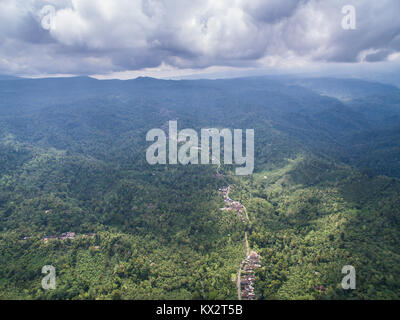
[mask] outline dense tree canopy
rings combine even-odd
[[[237,297],[234,279],[245,251],[244,232],[248,232],[250,246],[261,255],[262,267],[256,271],[256,293],[258,299],[398,299],[400,292],[400,211],[400,146],[399,142],[400,90],[393,87],[356,81],[331,84],[333,79],[283,79],[257,78],[207,81],[165,81],[142,78],[130,81],[98,81],[86,78],[30,80],[0,80],[0,299],[233,299]],[[255,172],[251,177],[234,176],[234,166],[223,165],[218,169],[223,175],[216,175],[217,165],[149,165],[146,161],[146,132],[153,128],[164,128],[168,120],[177,120],[180,128],[255,129]],[[233,212],[219,210],[225,205],[218,188],[234,184],[231,197],[246,205],[250,222],[244,223]],[[343,265],[353,265],[357,271],[357,289],[346,291],[340,287]],[[45,291],[41,287],[43,265],[54,265],[57,273],[57,289]],[[75,237],[63,239],[59,236],[66,232],[75,232]],[[60,238],[43,241],[52,235]]]

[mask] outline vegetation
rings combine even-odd
[[[244,256],[244,232],[248,231],[250,246],[261,255],[262,266],[256,273],[256,293],[258,299],[398,299],[400,294],[400,259],[399,242],[400,146],[397,139],[400,114],[400,90],[390,86],[359,81],[312,80],[256,78],[207,81],[166,81],[144,78],[128,81],[99,81],[87,78],[0,81],[0,299],[237,299],[236,284],[232,281]],[[233,166],[221,166],[222,177],[216,175],[216,165],[183,165],[150,166],[145,160],[146,132],[153,128],[164,128],[168,120],[178,120],[178,128],[255,128],[255,174],[246,178],[234,176]],[[230,196],[245,205],[251,222],[244,224],[233,212],[220,210],[224,203],[218,187],[236,185]],[[345,291],[340,286],[343,265],[353,265],[357,272],[357,289]],[[43,265],[54,265],[57,273],[57,289],[45,291],[41,287]],[[77,233],[73,239],[42,239],[69,231]]]

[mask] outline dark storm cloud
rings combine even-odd
[[[57,0],[50,1],[34,0],[0,0],[0,73],[27,74],[60,73],[82,73],[89,74],[157,67],[162,63],[179,68],[203,68],[211,66],[274,66],[287,61],[326,62],[337,62],[382,61],[398,55],[400,48],[400,1],[396,0],[194,0]],[[356,30],[343,30],[341,23],[343,16],[342,9],[343,5],[353,5],[356,9]],[[52,5],[55,9],[50,30],[44,30],[41,22],[44,17],[42,9],[45,5]]]
[[[380,50],[375,53],[367,54],[365,58],[365,61],[370,62],[375,62],[384,60],[394,51],[390,50]]]
[[[261,22],[268,23],[275,23],[285,18],[290,17],[299,6],[303,5],[307,1],[303,0],[271,0],[269,1],[252,1],[244,2],[243,9],[249,13],[254,18]]]

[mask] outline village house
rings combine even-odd
[[[255,251],[251,251],[251,253],[241,262],[240,269],[243,274],[238,285],[240,285],[241,293],[241,298],[244,300],[255,300],[255,290],[254,286],[255,278],[254,273],[255,273],[254,269],[261,267],[260,257]],[[229,193],[230,187],[223,187],[218,190],[223,193],[223,196],[225,204],[225,208],[221,208],[221,210],[234,210],[243,223],[247,223],[245,217],[243,216],[245,208],[240,202],[232,200],[228,195]]]
[[[63,233],[59,236],[47,236],[43,238],[42,239],[43,242],[46,243],[50,240],[57,239],[61,240],[70,239],[74,239],[76,235],[75,232],[66,232],[64,233]]]
[[[65,232],[64,234],[63,232],[59,238],[60,239],[64,240],[65,239],[74,239],[75,237],[75,232]]]

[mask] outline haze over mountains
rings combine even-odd
[[[14,117],[2,123],[17,137],[22,136],[35,144],[41,136],[43,146],[63,148],[63,139],[72,134],[71,143],[79,144],[89,133],[102,136],[106,127],[111,128],[107,133],[111,139],[119,138],[119,134],[139,129],[137,123],[147,129],[160,127],[165,121],[178,119],[182,128],[190,124],[194,127],[205,126],[230,127],[241,124],[262,125],[262,134],[268,134],[272,131],[284,135],[293,142],[315,151],[320,148],[329,153],[329,149],[335,149],[329,156],[347,157],[361,165],[367,148],[373,146],[375,152],[397,153],[395,138],[384,141],[379,137],[399,132],[399,110],[400,89],[390,85],[353,79],[281,77],[261,77],[218,80],[200,80],[170,81],[144,77],[126,81],[112,80],[97,80],[87,77],[34,79],[23,79],[1,82],[1,102],[0,114]],[[382,174],[397,167],[368,164],[369,168]],[[160,113],[150,123],[144,119],[155,113]],[[396,160],[394,155],[390,157],[381,157],[380,162]],[[99,124],[114,121],[104,127]],[[53,144],[44,142],[48,139],[53,139]],[[22,126],[22,130],[17,130],[17,126]],[[367,158],[371,161],[372,153]],[[364,136],[366,141],[360,141]],[[61,134],[64,138],[57,138]]]

